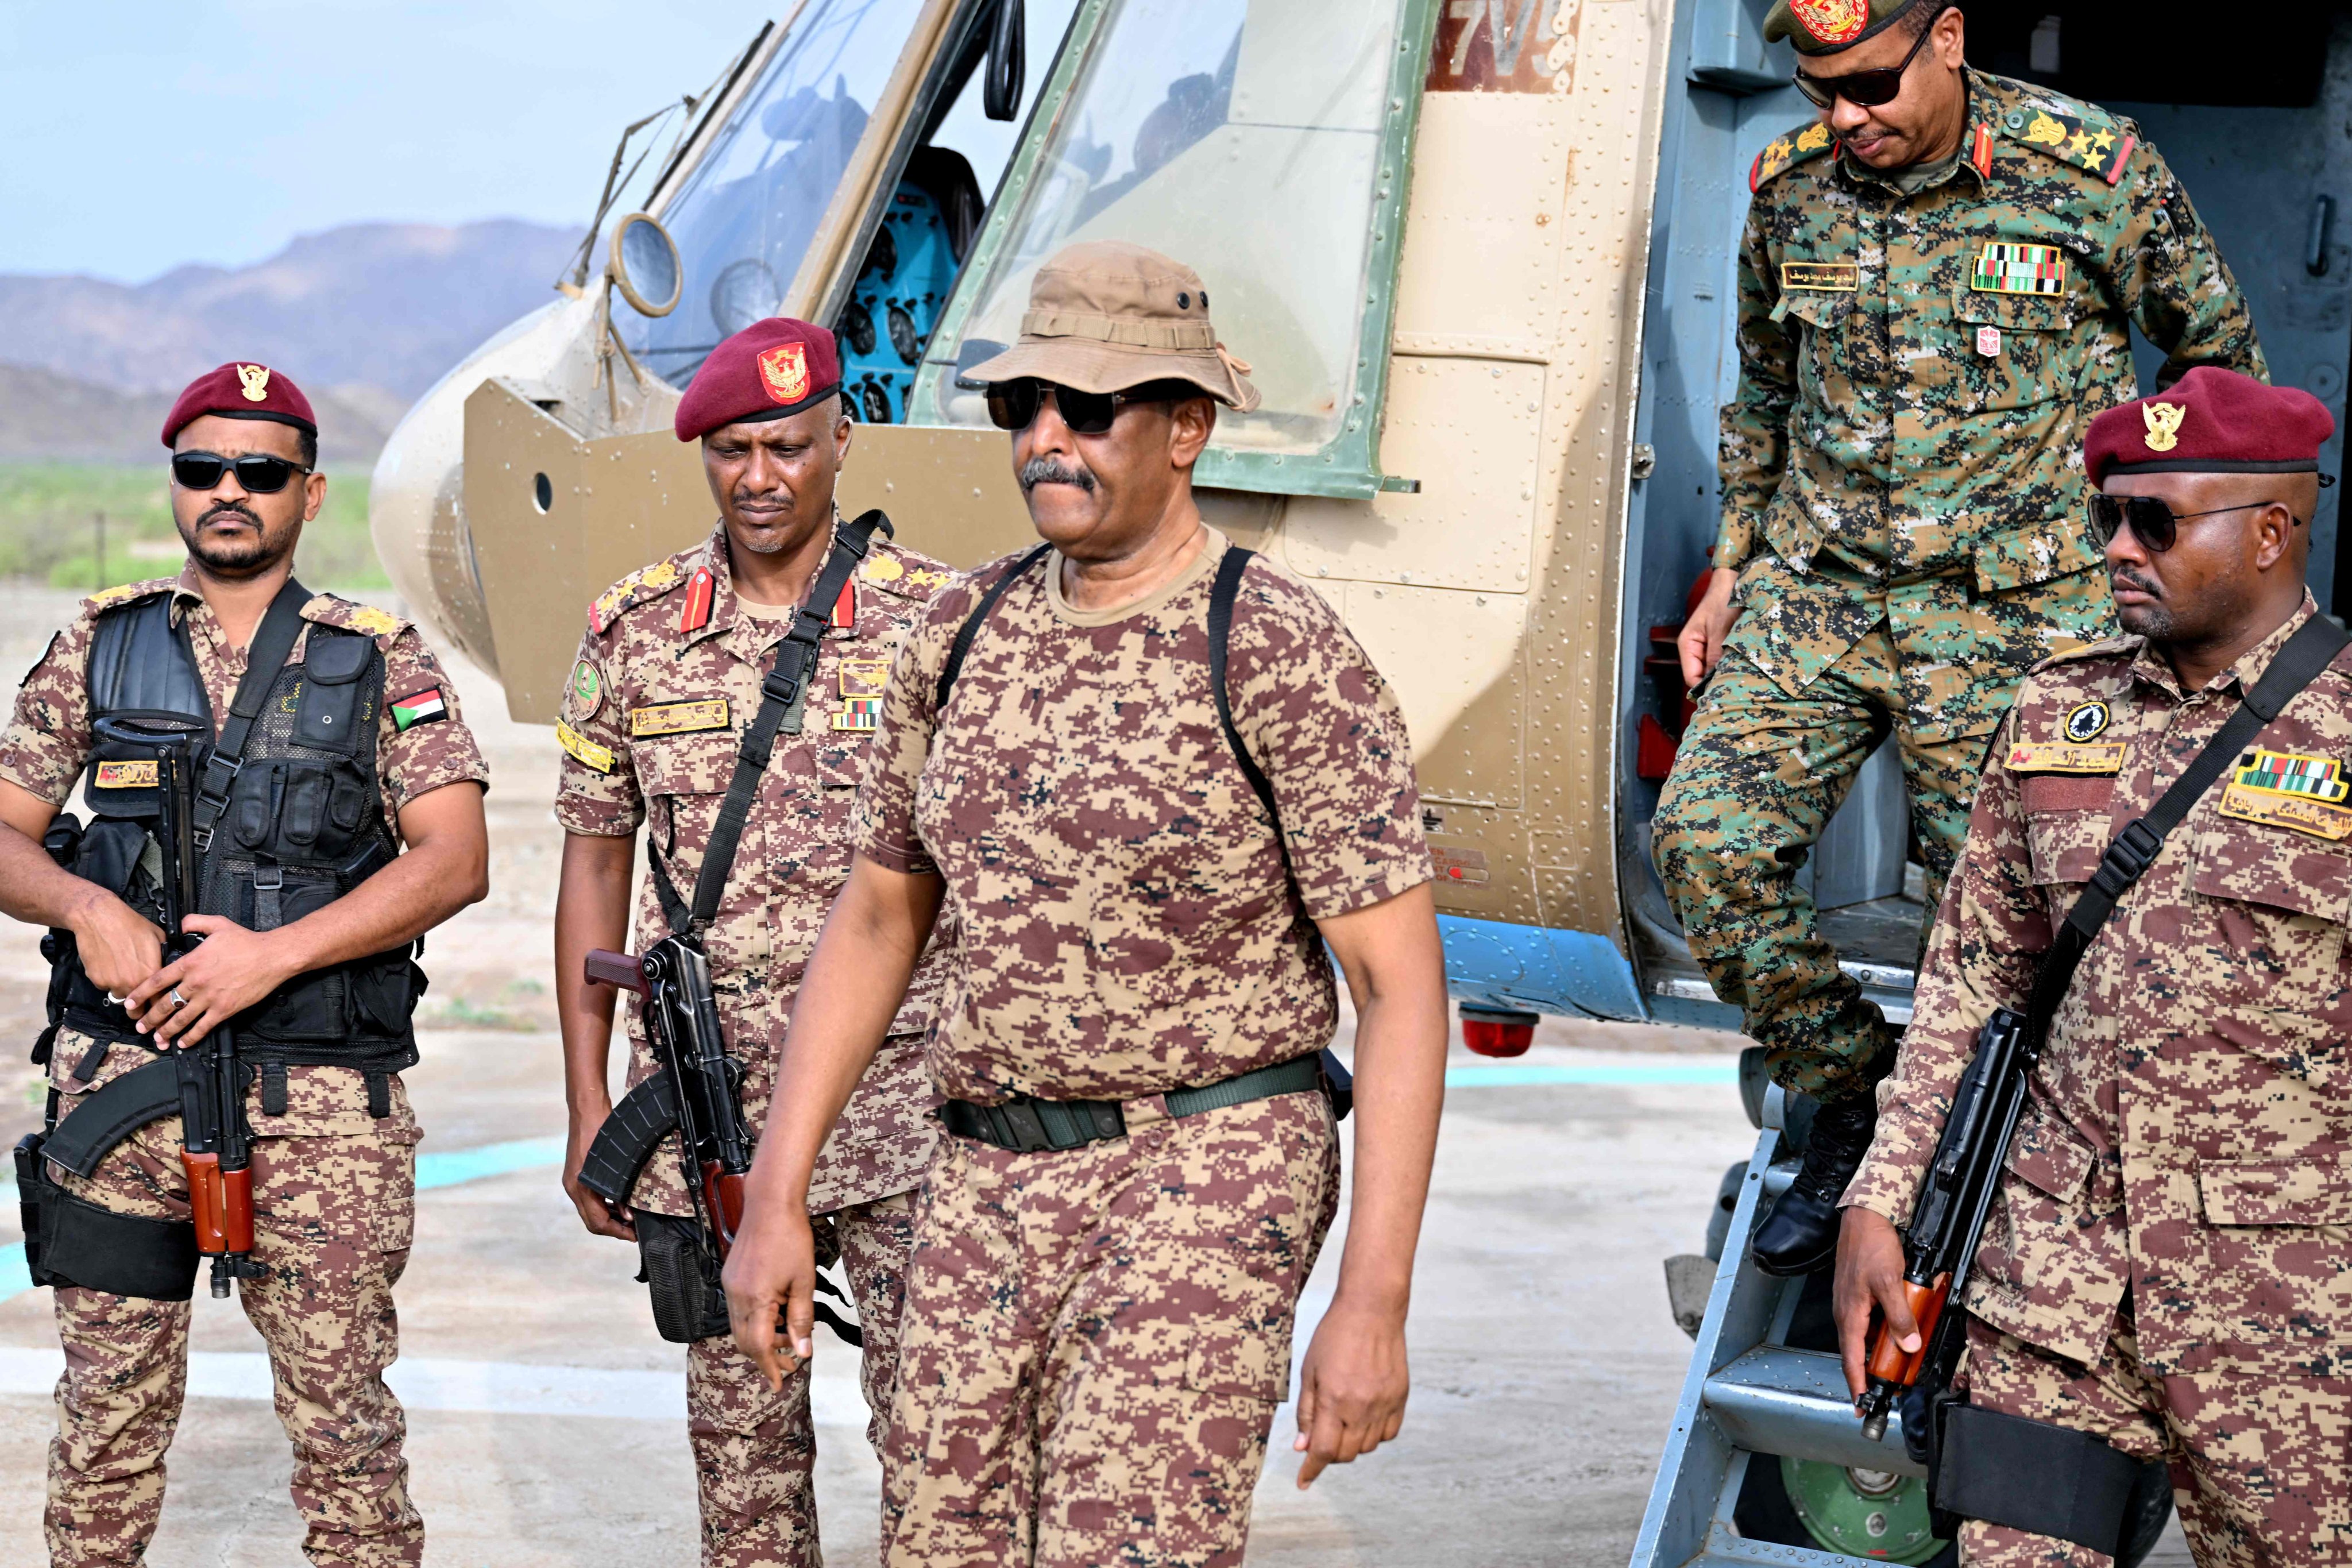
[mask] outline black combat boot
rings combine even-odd
[[[1759,1270],[1775,1277],[1798,1277],[1826,1267],[1833,1260],[1840,1230],[1839,1199],[1857,1171],[1872,1142],[1876,1121],[1875,1093],[1868,1089],[1818,1108],[1811,1126],[1808,1146],[1798,1174],[1754,1235],[1750,1250]]]

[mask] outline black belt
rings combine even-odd
[[[1021,1094],[1003,1103],[986,1106],[957,1100],[947,1100],[939,1115],[950,1132],[1014,1152],[1061,1151],[1126,1135],[1127,1127],[1121,1102],[1113,1100],[1049,1100]],[[1169,1117],[1181,1118],[1288,1093],[1321,1090],[1325,1085],[1318,1056],[1307,1056],[1270,1067],[1255,1069],[1200,1088],[1168,1091],[1162,1097]]]

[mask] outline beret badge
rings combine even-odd
[[[2141,406],[2146,429],[2145,445],[2151,451],[2162,452],[2175,449],[2179,441],[2179,431],[2188,411],[2185,405],[2147,401]]]
[[[773,401],[779,405],[789,405],[799,401],[807,395],[810,384],[805,349],[800,342],[788,342],[775,346],[760,354],[757,361],[763,385]]]
[[[1857,38],[1868,25],[1871,7],[1868,0],[1789,0],[1789,12],[1818,43],[1831,45],[1845,44]]]
[[[241,386],[241,394],[246,401],[258,403],[266,401],[270,373],[267,367],[258,365],[239,364],[236,367]]]

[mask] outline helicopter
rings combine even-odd
[[[1762,41],[1766,0],[796,0],[694,94],[624,134],[583,249],[546,305],[481,344],[411,408],[375,468],[370,510],[380,558],[415,614],[502,684],[514,718],[552,723],[589,601],[624,574],[705,536],[712,515],[698,457],[669,427],[681,389],[720,338],[772,313],[832,325],[857,433],[839,502],[888,511],[906,543],[966,569],[1034,542],[1005,447],[966,371],[1013,339],[1035,266],[1069,242],[1118,237],[1169,252],[1202,274],[1223,336],[1265,395],[1253,414],[1223,412],[1194,476],[1208,521],[1321,591],[1395,689],[1412,732],[1451,985],[1472,1050],[1524,1052],[1540,1015],[1738,1027],[1694,961],[1649,860],[1649,822],[1690,705],[1673,647],[1717,528],[1717,411],[1737,384],[1733,275],[1749,170],[1768,142],[1813,121],[1786,45]],[[2336,467],[2352,350],[2352,254],[2336,195],[2351,187],[2352,28],[2317,6],[2180,51],[2121,0],[1968,5],[1970,63],[2096,100],[2136,120],[2180,175],[2246,291],[2275,380],[2305,387],[2338,419],[2322,466]],[[1918,1534],[1894,1558],[1870,1523],[1925,1515],[1914,1473],[1856,1450],[1822,1405],[1775,1428],[1709,1404],[1709,1391],[1765,1350],[1802,1357],[1812,1306],[1744,1266],[1745,1228],[1801,1143],[1805,1113],[1748,1065],[1759,1156],[1726,1175],[1706,1254],[1669,1262],[1670,1297],[1700,1343],[1635,1561],[1649,1568],[1766,1541],[1868,1561],[1935,1561],[1949,1544]],[[1908,1020],[1924,887],[1892,747],[1865,763],[1802,874],[1847,968],[1894,1023]],[[2334,491],[2312,524],[2311,584],[2324,610],[2341,594]],[[1815,1378],[1817,1363],[1771,1363],[1769,1376]]]

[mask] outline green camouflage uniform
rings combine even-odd
[[[2128,120],[2031,85],[1970,70],[1967,131],[1949,168],[1883,175],[1846,159],[1817,122],[1777,139],[1757,159],[1738,270],[1740,385],[1722,415],[1723,517],[1714,564],[1738,571],[1738,616],[1685,736],[1654,818],[1656,866],[1717,997],[1738,1007],[1781,1084],[1834,1100],[1876,1079],[1890,1065],[1895,1033],[1838,967],[1796,874],[1864,758],[1889,733],[1899,746],[1932,910],[1958,853],[1981,752],[2031,664],[2110,632],[2113,602],[2083,517],[2082,438],[2095,415],[2137,395],[2127,325],[2168,353],[2160,385],[2202,363],[2267,377],[2244,299],[2175,176]]]

